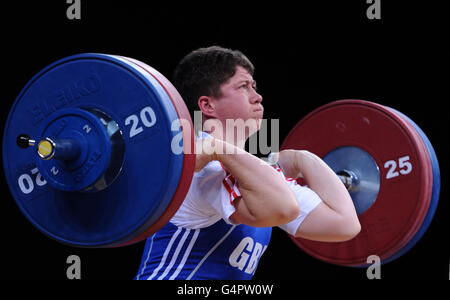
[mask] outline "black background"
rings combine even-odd
[[[256,66],[255,78],[265,106],[265,118],[280,118],[280,140],[307,113],[323,104],[340,99],[365,99],[393,107],[410,117],[423,129],[433,144],[440,162],[442,187],[440,201],[434,220],[424,236],[413,249],[395,261],[382,266],[382,279],[447,279],[449,272],[448,219],[448,156],[448,119],[444,100],[448,97],[440,93],[444,76],[448,77],[441,60],[443,35],[439,13],[443,8],[424,2],[414,4],[410,1],[382,1],[381,20],[370,20],[365,16],[368,5],[365,0],[343,1],[260,2],[222,1],[182,4],[178,3],[156,4],[152,1],[81,1],[81,20],[68,20],[65,13],[69,5],[62,1],[9,1],[2,5],[2,87],[3,91],[1,117],[3,127],[16,96],[31,77],[47,65],[65,56],[86,52],[117,54],[135,58],[151,65],[169,78],[178,61],[191,50],[204,46],[219,45],[243,51]],[[1,279],[66,279],[66,258],[73,253],[81,258],[82,279],[130,279],[135,275],[140,261],[144,243],[117,249],[83,249],[68,247],[45,237],[26,220],[14,202],[4,179],[2,177],[1,234]],[[366,279],[366,270],[336,266],[324,263],[304,253],[280,229],[274,229],[271,242],[260,263],[253,279],[266,281],[285,279]]]

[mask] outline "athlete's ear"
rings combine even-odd
[[[205,96],[201,96],[198,100],[198,105],[203,115],[214,118],[216,117],[215,110],[215,104],[212,98],[213,97]]]

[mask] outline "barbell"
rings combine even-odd
[[[80,54],[64,58],[46,67],[31,79],[22,90],[15,101],[6,122],[3,143],[3,164],[9,188],[20,210],[31,223],[47,236],[68,245],[80,247],[118,247],[133,244],[143,240],[163,227],[175,213],[189,190],[195,168],[194,133],[191,118],[181,96],[170,82],[158,71],[135,59],[115,55],[95,54]],[[364,266],[369,255],[379,255],[384,263],[395,259],[413,247],[426,231],[432,219],[439,199],[440,183],[439,165],[433,147],[424,133],[412,120],[394,109],[368,101],[356,100],[340,100],[325,105],[310,113],[294,127],[283,142],[281,149],[305,149],[317,154],[336,172],[350,192],[362,227],[361,233],[351,241],[339,243],[319,243],[291,237],[297,245],[312,256],[331,263],[352,266]]]

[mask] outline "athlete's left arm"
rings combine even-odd
[[[347,190],[344,185],[332,169],[328,167],[324,161],[314,154],[310,152],[302,150],[284,150],[279,153],[278,159],[278,163],[286,176],[296,178],[301,174],[310,188],[318,194],[323,201],[312,211],[308,215],[297,230],[296,236],[308,239],[322,241],[343,241],[351,239],[359,233],[361,228],[352,200]]]

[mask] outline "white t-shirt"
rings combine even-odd
[[[170,222],[179,227],[194,229],[204,228],[212,225],[221,219],[230,224],[233,224],[229,218],[235,212],[235,208],[233,204],[234,199],[240,196],[239,185],[235,178],[223,168],[222,164],[218,161],[212,161],[199,172],[195,173],[189,190],[184,201],[172,218]],[[300,225],[309,213],[322,201],[318,195],[312,190],[305,186],[299,185],[294,178],[285,177],[281,169],[274,165],[280,176],[284,178],[295,195],[300,208],[300,212],[297,218],[290,222],[279,227],[291,234],[294,235]],[[209,136],[205,133],[201,133],[203,138]]]

